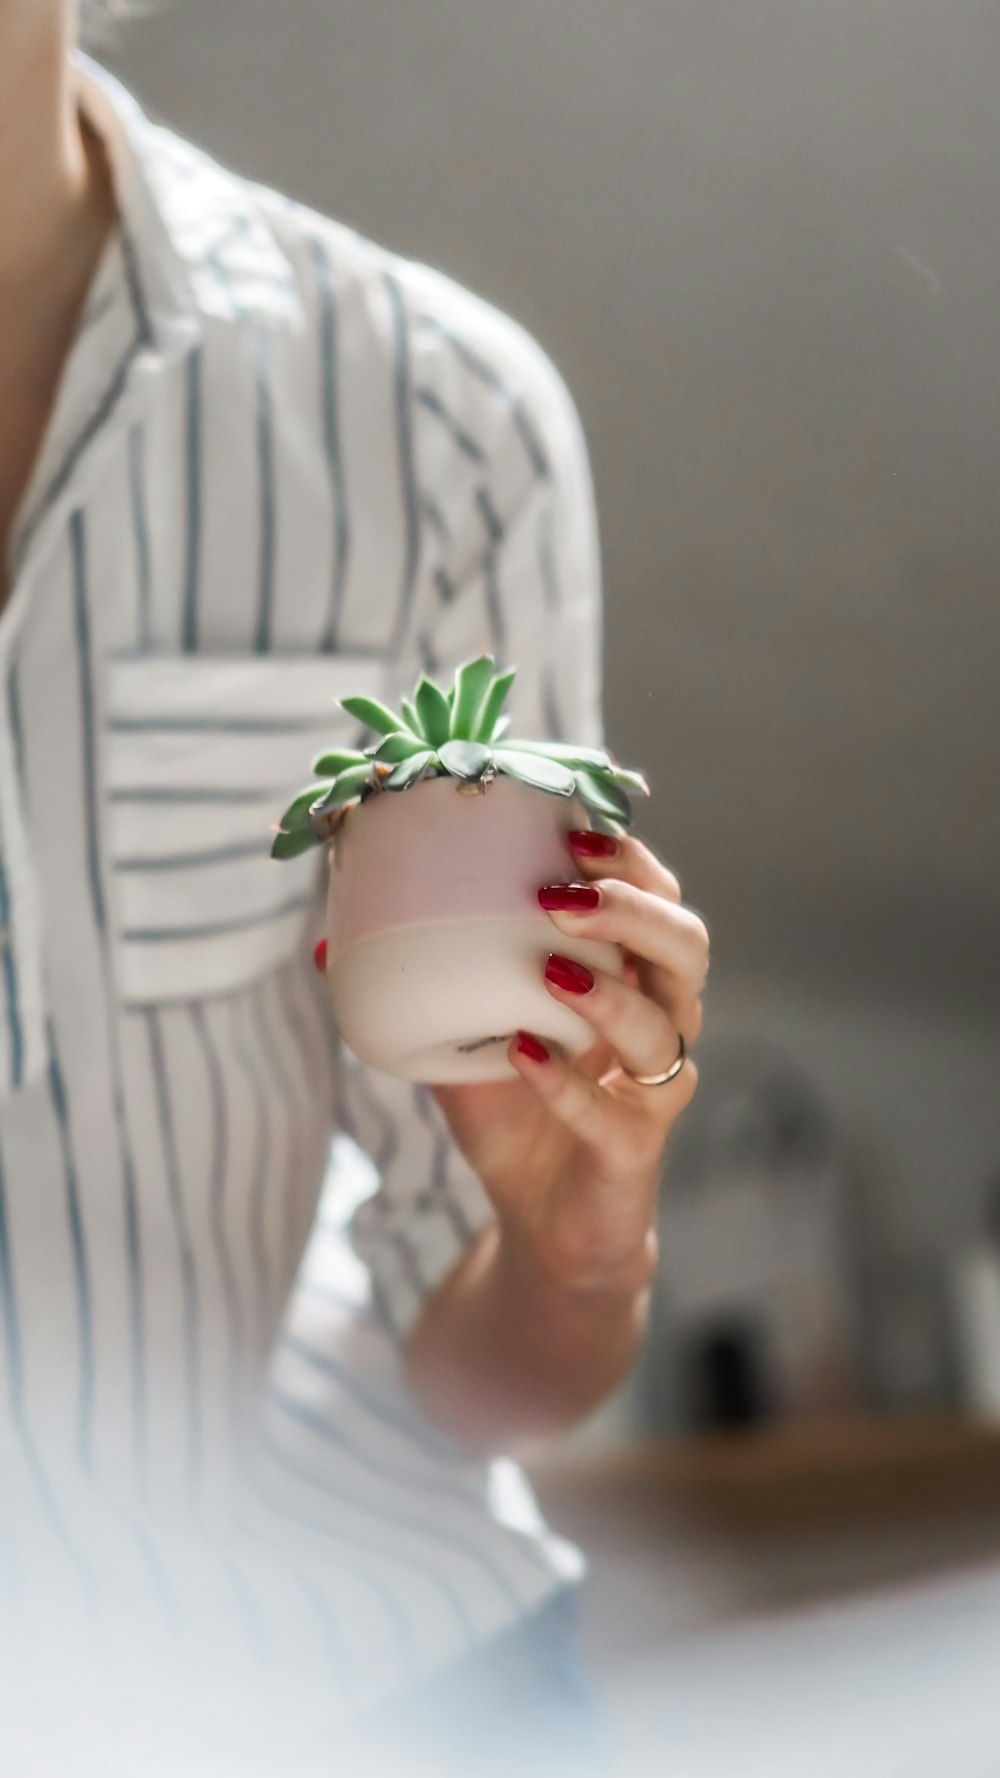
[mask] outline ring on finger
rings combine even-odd
[[[687,1053],[683,1034],[678,1032],[679,1051],[675,1060],[665,1071],[653,1074],[642,1074],[636,1073],[619,1063],[620,1070],[633,1082],[645,1087],[655,1087],[667,1084],[680,1074],[685,1064]]]

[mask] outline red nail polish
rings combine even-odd
[[[545,911],[567,911],[577,913],[593,912],[598,907],[600,898],[599,890],[592,885],[571,883],[547,885],[538,890],[538,902]]]
[[[327,967],[328,942],[325,937],[316,943],[313,953],[313,958],[316,969],[325,975]]]
[[[610,858],[618,852],[618,843],[614,836],[591,830],[570,830],[567,835],[568,842],[573,851],[582,857],[593,858]]]
[[[558,954],[550,954],[547,960],[544,973],[547,980],[566,992],[578,995],[582,995],[591,991],[595,984],[595,978],[592,972],[579,962]]]
[[[549,1061],[549,1053],[546,1047],[532,1034],[526,1031],[517,1031],[516,1050],[538,1064]]]

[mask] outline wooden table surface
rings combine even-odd
[[[856,1416],[835,1421],[708,1438],[635,1443],[595,1455],[541,1454],[527,1466],[543,1500],[552,1512],[609,1509],[638,1511],[647,1517],[662,1511],[672,1522],[729,1532],[833,1527],[997,1510],[1000,1522],[1000,1428],[944,1413],[895,1418]]]

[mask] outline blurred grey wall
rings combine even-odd
[[[1000,598],[1000,7],[987,0],[325,0],[165,0],[161,12],[132,24],[109,59],[157,112],[225,159],[478,288],[535,330],[574,387],[591,443],[605,542],[608,730],[619,753],[649,767],[656,791],[647,827],[714,928],[713,988],[721,1024],[771,1022],[818,1068],[844,1109],[859,1108],[896,1138],[902,1186],[929,1241],[972,1219],[985,1168],[1000,1164],[997,1009],[1000,1004]]]

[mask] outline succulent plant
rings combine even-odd
[[[500,773],[545,793],[578,798],[601,828],[620,834],[632,821],[631,795],[649,793],[642,774],[619,768],[605,751],[561,743],[506,738],[510,719],[503,711],[517,669],[496,672],[493,657],[484,655],[461,664],[447,693],[426,675],[421,677],[411,699],[401,699],[401,715],[368,696],[349,696],[339,701],[342,708],[381,738],[367,750],[339,749],[322,752],[312,763],[314,781],[298,793],[279,821],[271,857],[288,860],[329,839],[347,810],[374,794],[406,791],[425,779],[451,776],[469,793],[483,792]]]

